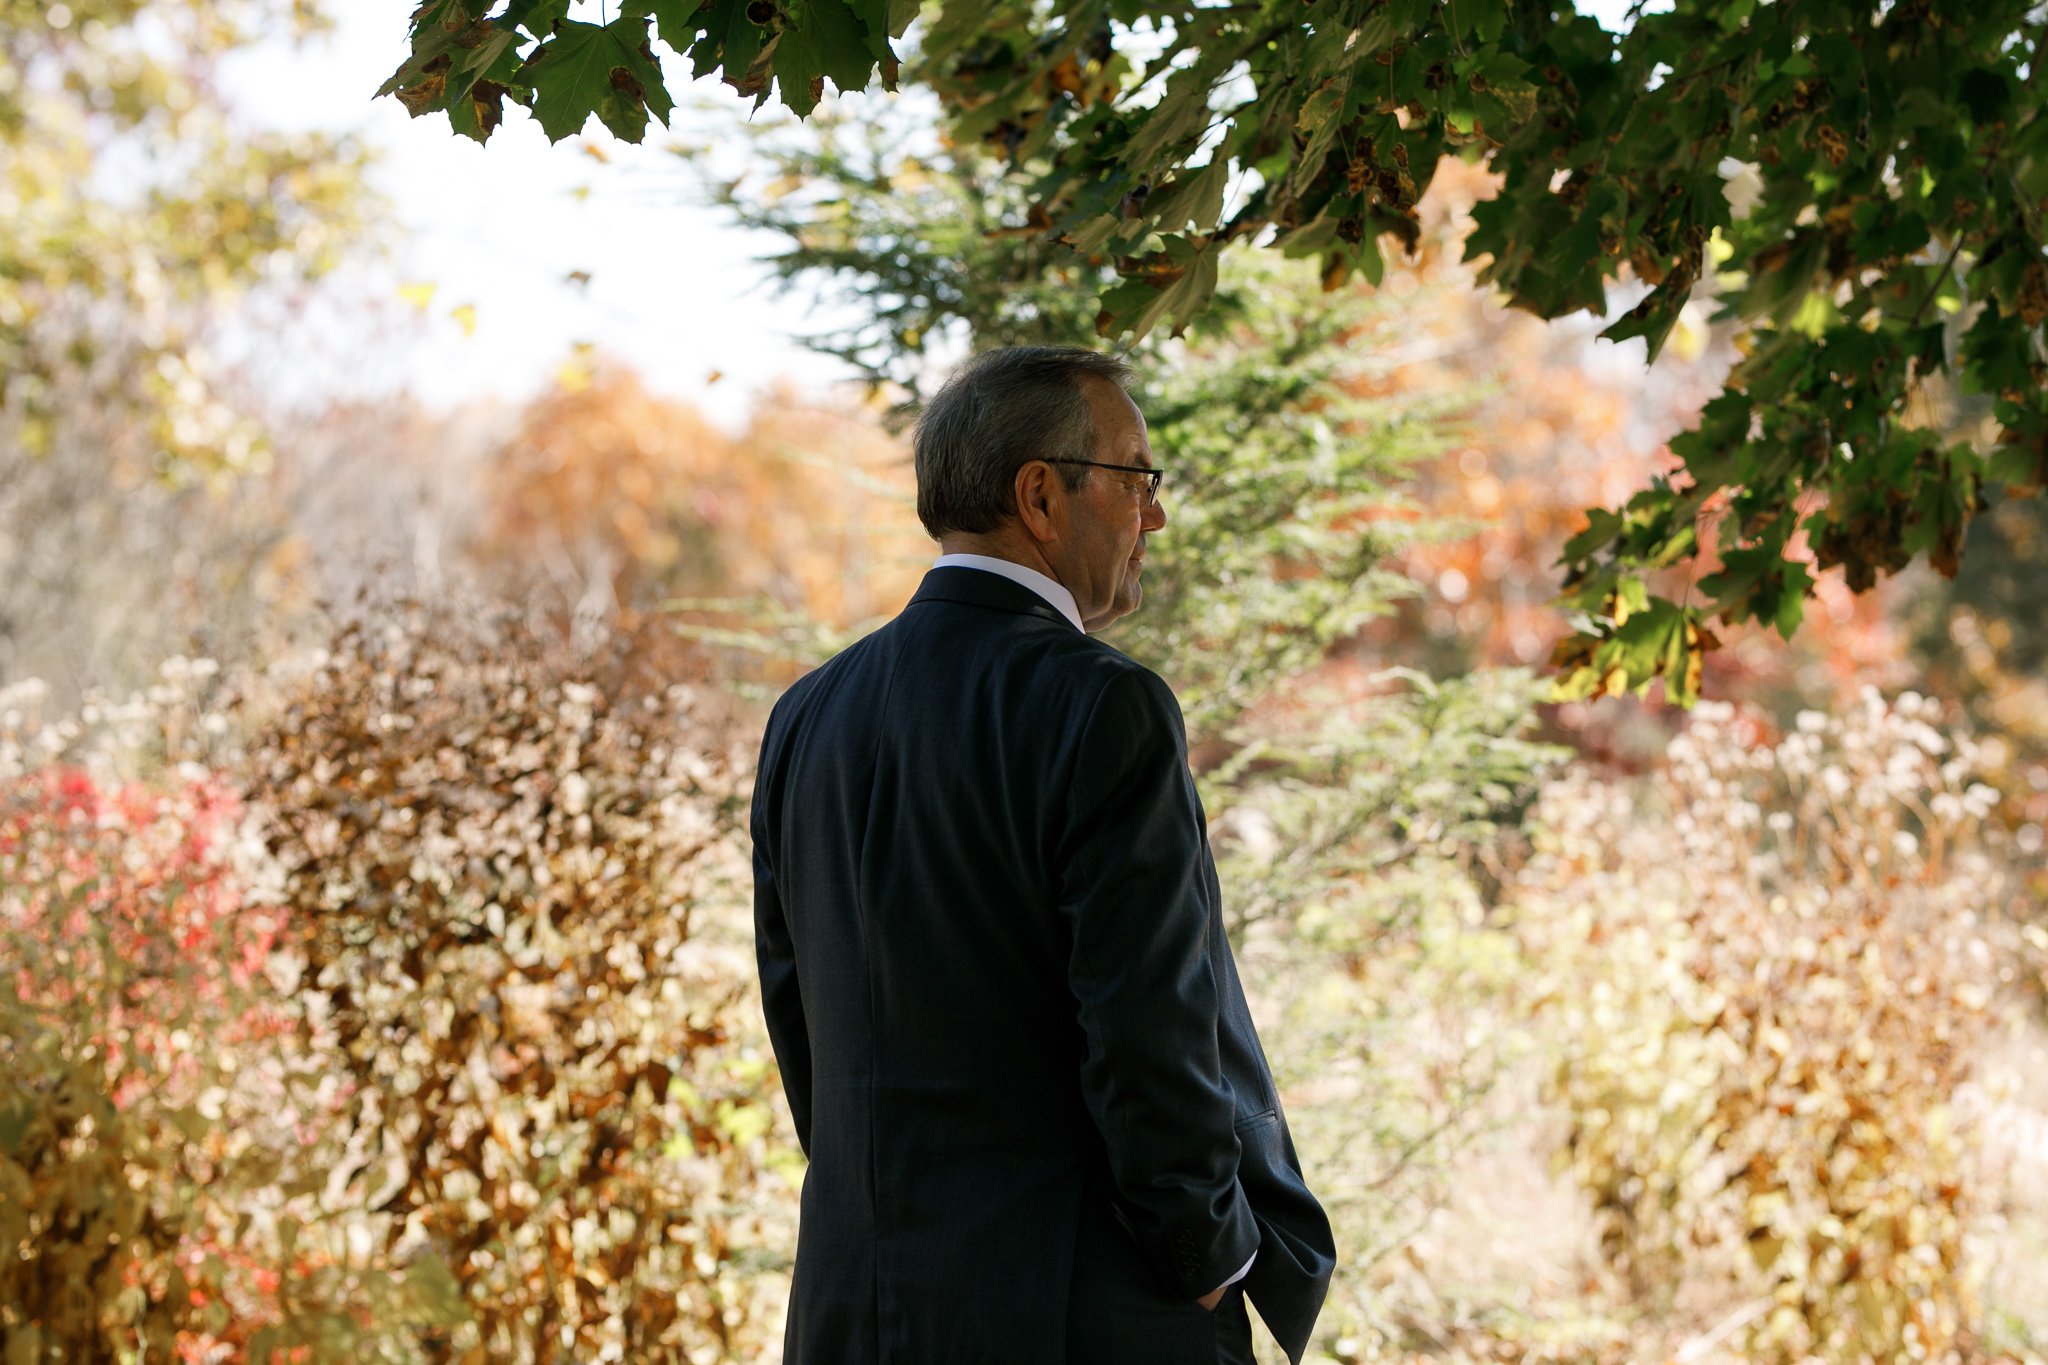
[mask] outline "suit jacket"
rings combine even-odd
[[[752,810],[757,948],[767,1021],[801,1144],[809,1159],[785,1349],[788,1365],[1049,1365],[1124,1318],[1148,1321],[1149,1361],[1177,1362],[1175,1340],[1199,1341],[1207,1313],[1192,1302],[1259,1255],[1243,1287],[1292,1359],[1301,1356],[1335,1262],[1328,1221],[1304,1183],[1221,921],[1219,893],[1177,703],[1156,674],[1084,634],[1028,589],[978,569],[934,568],[902,615],[799,681],[778,701],[765,732]]]

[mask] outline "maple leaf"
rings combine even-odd
[[[647,43],[647,19],[643,16],[624,16],[604,27],[565,19],[522,70],[522,78],[534,91],[533,113],[552,143],[580,132],[594,112],[619,137],[636,143],[642,138],[649,113],[666,125],[673,106]]]
[[[439,0],[423,7],[415,16],[412,50],[394,73],[377,89],[376,96],[397,94],[417,116],[432,102],[407,96],[407,91],[428,79],[430,72],[446,73],[450,48],[455,46],[457,34],[467,25],[467,15],[457,0]]]
[[[443,106],[446,89],[447,58],[444,54],[432,64],[415,73],[412,83],[395,88],[394,92],[413,118]]]
[[[452,104],[448,110],[452,125],[457,132],[483,143],[503,120],[503,101],[507,91],[506,86],[481,79],[463,96]]]
[[[622,17],[653,16],[656,32],[662,42],[678,52],[684,52],[694,43],[707,25],[699,21],[713,6],[699,4],[697,0],[629,0],[619,9]]]
[[[692,74],[700,78],[722,67],[724,80],[747,94],[765,94],[766,81],[750,86],[746,81],[749,69],[761,55],[766,35],[762,26],[751,17],[749,0],[713,0],[702,12],[701,34],[688,50],[693,62]]]
[[[1814,579],[1804,564],[1782,558],[1782,536],[1756,547],[1732,548],[1722,553],[1723,568],[1700,581],[1700,590],[1715,600],[1721,619],[1732,624],[1751,617],[1776,628],[1784,638],[1791,639],[1802,619],[1804,602]]]
[[[1596,632],[1580,632],[1558,643],[1551,660],[1559,675],[1553,680],[1552,700],[1575,700],[1633,692],[1643,696],[1654,679],[1663,678],[1667,699],[1686,709],[1699,699],[1705,653],[1719,647],[1719,638],[1699,624],[1696,610],[1646,593],[1638,580],[1631,580],[1617,597],[1614,623]]]
[[[775,46],[774,69],[782,99],[798,116],[808,115],[822,95],[822,80],[828,76],[841,93],[864,88],[877,63],[869,49],[866,26],[845,0],[811,0],[799,10],[793,8]]]

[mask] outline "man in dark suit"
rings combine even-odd
[[[919,515],[944,552],[903,614],[791,687],[765,730],[753,810],[757,950],[769,1029],[808,1166],[785,1351],[788,1365],[1186,1365],[1251,1361],[1247,1295],[1293,1361],[1303,1353],[1335,1262],[1328,1221],[1304,1182],[1236,972],[1177,702],[1158,676],[1088,634],[1138,607],[1145,536],[1165,525],[1152,451],[1121,360],[1075,348],[1014,348],[977,357],[934,396],[914,436]]]

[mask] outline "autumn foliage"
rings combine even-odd
[[[1723,1319],[1721,1335],[1750,1360],[1970,1359],[1980,1321],[1968,1238],[1989,1211],[1987,1176],[1971,1129],[1985,1114],[1976,1070],[2013,1006],[2000,987],[2021,950],[2014,926],[1993,911],[2013,889],[1982,828],[1997,794],[1979,780],[1983,749],[1946,733],[1940,706],[1910,693],[1889,704],[1873,691],[1838,718],[1807,711],[1790,733],[1777,734],[1755,713],[1706,702],[1639,792],[1572,774],[1547,791],[1532,817],[1539,851],[1518,880],[1511,901],[1521,937],[1545,975],[1544,1011],[1562,1030],[1552,1093],[1571,1116],[1562,1157],[1594,1199],[1601,1249],[1637,1304],[1680,1319]]]
[[[625,685],[634,642],[620,635],[605,655],[568,656],[544,628],[414,621],[337,633],[324,649],[201,699],[208,671],[181,663],[149,697],[119,709],[120,725],[26,723],[17,688],[0,707],[0,1025],[0,1332],[21,1359],[373,1360],[745,1359],[778,1318],[772,1268],[789,1236],[790,1157],[775,1146],[768,1070],[745,1019],[751,973],[733,915],[744,881],[732,845],[739,771],[715,702],[680,686],[655,694]],[[119,757],[159,776],[122,781]]]
[[[731,839],[740,800],[730,731],[712,725],[716,702],[682,686],[636,696],[619,684],[619,652],[574,660],[514,622],[464,629],[444,620],[431,629],[346,630],[309,674],[281,687],[252,731],[245,775],[283,898],[298,909],[278,955],[295,979],[299,1044],[327,1061],[325,1094],[338,1114],[328,1189],[358,1211],[375,1258],[400,1266],[431,1254],[445,1297],[419,1346],[426,1359],[682,1361],[707,1348],[732,1359],[764,1329],[758,1294],[735,1265],[743,1245],[760,1254],[783,1182],[763,1161],[770,1116],[765,1064],[734,1045],[750,982],[743,945],[719,937],[718,908],[732,904],[740,874]]]
[[[258,402],[273,377],[324,368],[246,299],[315,317],[302,285],[351,254],[363,210],[352,144],[242,134],[221,61],[303,0],[0,0],[0,219],[28,253],[0,287],[0,1360],[305,1365],[773,1362],[803,1173],[754,999],[743,822],[758,696],[906,600],[931,556],[881,403],[930,381],[958,345],[1083,341],[1142,319],[1141,398],[1168,482],[1145,608],[1109,640],[1168,676],[1184,706],[1242,972],[1344,1257],[1310,1357],[1321,1365],[2034,1363],[2048,1357],[2047,633],[2040,629],[2042,403],[2040,223],[2006,213],[2044,166],[2040,31],[2009,7],[1638,6],[1625,36],[1561,7],[1363,5],[1366,27],[1292,0],[1117,12],[1061,30],[1063,4],[949,5],[926,55],[959,120],[939,147],[913,101],[827,102],[796,136],[759,119],[706,190],[780,243],[771,273],[851,324],[810,340],[876,382],[864,410],[775,391],[730,431],[582,351],[550,392],[449,415],[383,396],[299,418]],[[573,83],[632,132],[644,16],[732,17],[746,78],[809,96],[829,72],[797,23],[848,5],[613,6],[600,27],[525,4],[526,39],[477,0],[432,0],[399,84],[462,121],[548,94],[544,129],[574,125]],[[1699,679],[1692,713],[1623,697],[1542,706],[1526,671],[1607,650],[1581,691]],[[519,47],[605,55],[512,91]],[[1313,262],[1222,251],[1270,224]],[[272,357],[241,372],[205,358],[223,329]]]
[[[772,602],[840,627],[891,612],[907,598],[933,551],[915,525],[907,450],[868,423],[778,394],[762,405],[745,432],[729,436],[686,407],[652,393],[629,371],[602,365],[584,379],[534,400],[479,470],[485,506],[467,555],[495,581],[516,588],[546,588],[563,609],[640,616],[679,599]]]
[[[276,1271],[238,1245],[234,1228],[264,1134],[222,1123],[244,1082],[234,1058],[261,1055],[283,1024],[278,1002],[268,997],[261,976],[285,915],[272,904],[248,896],[232,862],[240,801],[218,774],[186,771],[157,782],[121,781],[64,763],[21,772],[0,760],[0,1109],[0,1328],[14,1360],[124,1359],[139,1353],[211,1360],[219,1347],[242,1345],[270,1314]]]

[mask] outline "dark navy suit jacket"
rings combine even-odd
[[[1243,1288],[1292,1358],[1304,1349],[1335,1261],[1328,1221],[1305,1185],[1235,969],[1178,706],[1158,676],[1074,626],[1026,588],[975,568],[934,568],[902,615],[802,679],[779,700],[765,732],[753,808],[757,948],[767,1021],[801,1144],[809,1157],[784,1358],[792,1365],[1046,1365],[1097,1359],[1132,1365],[1213,1359],[1211,1316],[1193,1302],[1259,1253]]]

